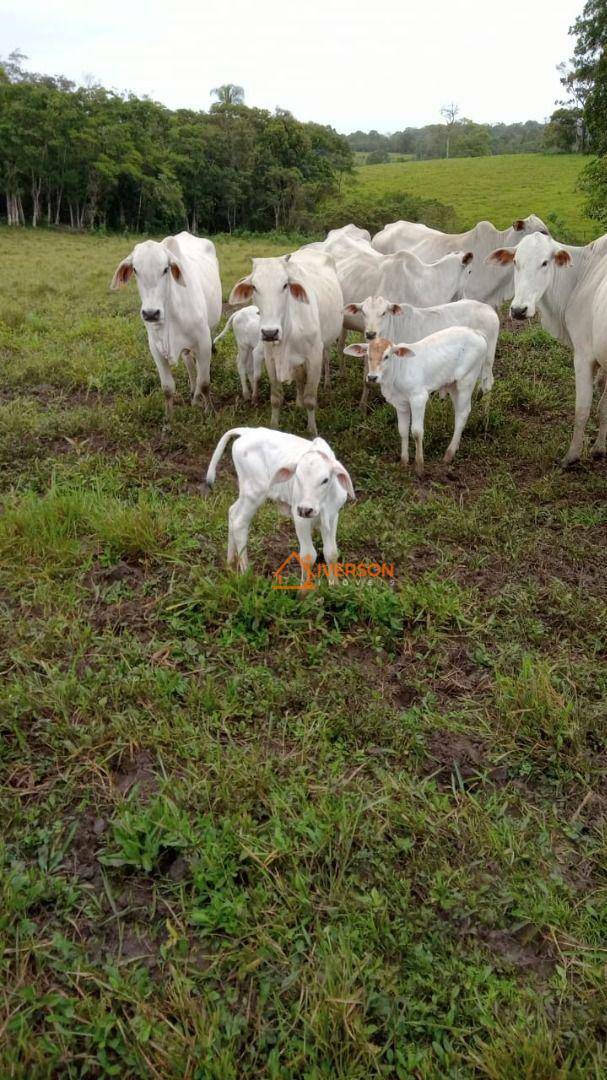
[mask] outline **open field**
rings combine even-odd
[[[588,159],[580,155],[555,155],[522,154],[475,158],[457,158],[449,160],[420,161],[359,167],[347,186],[355,185],[362,193],[391,194],[405,191],[416,196],[436,199],[454,207],[461,230],[470,228],[480,219],[487,218],[499,227],[506,227],[515,218],[534,212],[546,219],[553,213],[562,221],[575,240],[584,243],[595,237],[601,229],[583,215],[584,194],[575,190],[579,174]]]
[[[256,411],[238,401],[232,339],[224,339],[211,376],[216,411],[209,418],[186,404],[184,371],[173,433],[161,439],[162,397],[137,311],[136,288],[110,295],[106,287],[126,241],[3,230],[0,235],[7,287],[0,298],[0,566],[2,860],[0,1074],[3,1078],[156,1077],[166,1080],[368,1080],[373,1077],[426,1080],[598,1080],[606,1075],[607,803],[607,585],[603,555],[607,522],[607,467],[588,463],[565,475],[551,464],[569,440],[574,384],[569,353],[534,326],[502,336],[489,415],[477,401],[454,468],[439,463],[450,434],[450,406],[437,400],[429,407],[426,434],[427,479],[420,485],[399,467],[395,413],[377,397],[366,419],[356,409],[361,373],[355,362],[318,409],[319,427],[351,472],[359,500],[342,511],[339,538],[343,558],[394,562],[397,580],[324,584],[305,596],[272,590],[272,573],[293,546],[292,524],[266,506],[252,525],[252,571],[240,579],[225,572],[226,517],[236,486],[226,457],[213,495],[202,499],[198,486],[215,441],[229,425],[268,423],[267,383]],[[226,288],[247,266],[249,251],[285,250],[280,244],[233,241],[220,244]],[[303,416],[287,406],[282,425],[303,434]]]

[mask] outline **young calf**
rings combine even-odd
[[[444,456],[444,462],[451,463],[457,451],[462,433],[470,412],[472,393],[486,363],[487,351],[487,340],[480,332],[464,327],[449,327],[438,331],[411,345],[402,344],[394,345],[386,339],[378,338],[366,344],[352,344],[345,349],[346,355],[363,356],[368,360],[368,382],[380,384],[383,395],[396,409],[402,444],[401,459],[405,466],[409,463],[408,441],[410,428],[416,445],[415,470],[417,475],[422,477],[424,468],[423,443],[425,410],[429,394],[436,390],[449,393],[454,407],[454,430],[452,439]]]
[[[318,437],[310,441],[294,435],[266,428],[239,427],[226,431],[217,445],[207,471],[206,481],[209,488],[214,484],[217,466],[230,439],[238,436],[231,451],[239,482],[239,497],[229,510],[228,564],[235,564],[242,573],[248,566],[247,542],[250,523],[258,509],[268,499],[277,502],[284,511],[291,513],[299,542],[300,559],[310,567],[315,563],[317,554],[312,539],[313,529],[320,528],[325,560],[330,565],[337,559],[336,532],[339,512],[348,497],[355,498],[352,482],[347,471],[335,457],[327,442]],[[302,567],[302,581],[306,575]]]
[[[487,304],[474,300],[464,300],[428,307],[417,307],[407,303],[394,303],[381,296],[369,296],[361,303],[350,303],[343,310],[349,314],[362,317],[364,324],[364,335],[368,342],[380,337],[392,341],[417,340],[448,326],[465,326],[478,331],[485,336],[487,343],[487,355],[480,382],[483,393],[489,393],[493,384],[493,367],[499,332],[499,319],[495,311]],[[360,402],[361,408],[366,409],[368,395],[367,366],[365,362],[363,395]]]
[[[222,331],[214,340],[214,347],[231,328],[234,334],[237,345],[237,352],[236,363],[241,383],[243,397],[245,401],[251,400],[254,405],[257,401],[259,381],[263,365],[263,348],[260,336],[260,317],[258,308],[252,305],[236,311],[231,315]]]

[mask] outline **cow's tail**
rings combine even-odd
[[[227,445],[231,438],[244,434],[248,429],[244,427],[239,427],[228,430],[220,439],[216,447],[207,470],[206,477],[206,485],[210,488],[214,485],[216,476],[217,467]]]
[[[230,316],[225,325],[222,331],[213,339],[213,344],[214,351],[217,344],[225,335],[229,330],[232,324],[234,318],[237,312],[233,312]]]

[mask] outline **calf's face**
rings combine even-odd
[[[305,519],[318,517],[326,501],[332,486],[331,482],[334,477],[351,498],[355,497],[351,479],[345,468],[338,461],[330,459],[324,452],[312,449],[304,454],[295,465],[288,465],[280,468],[271,480],[272,485],[293,481],[291,505],[293,514]]]
[[[308,295],[303,285],[290,274],[289,256],[280,258],[266,258],[254,259],[252,273],[235,284],[230,295],[229,302],[235,304],[253,300],[259,309],[261,340],[267,344],[279,344],[284,335],[288,301],[292,299],[300,303],[309,304]]]
[[[400,305],[389,301],[379,295],[378,297],[369,297],[361,303],[349,303],[344,308],[344,314],[356,315],[362,314],[364,322],[364,333],[367,341],[372,341],[379,336],[382,336],[389,318],[403,313]]]
[[[179,264],[165,246],[152,240],[136,245],[131,254],[119,264],[112,279],[111,288],[116,289],[128,283],[133,275],[136,279],[141,301],[140,313],[143,321],[149,324],[162,324],[165,320],[170,279],[182,286],[186,285]]]
[[[395,356],[399,358],[411,357],[416,354],[404,344],[394,345],[388,340],[384,338],[378,338],[364,344],[354,344],[344,348],[344,354],[361,357],[366,357],[368,362],[367,382],[371,384],[380,383],[385,372],[387,363],[391,356]]]

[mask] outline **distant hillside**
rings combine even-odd
[[[595,237],[601,229],[583,214],[584,195],[576,190],[578,177],[588,158],[578,154],[514,154],[489,157],[426,161],[412,161],[358,167],[352,177],[344,182],[344,196],[359,194],[375,198],[406,193],[426,199],[435,199],[455,208],[460,229],[467,229],[484,217],[504,227],[516,217],[535,212],[545,219],[555,214],[562,227],[553,230],[564,238],[586,242]]]

